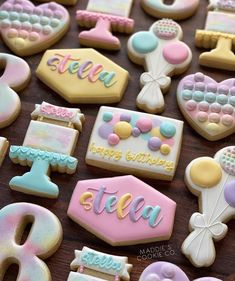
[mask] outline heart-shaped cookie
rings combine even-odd
[[[235,132],[235,80],[234,78],[222,81],[220,84],[211,78],[201,73],[197,73],[185,77],[180,82],[177,91],[177,96],[178,104],[184,116],[193,128],[201,135],[205,138],[211,141],[215,141],[223,138]]]
[[[70,19],[68,12],[63,6],[53,2],[40,5],[36,7],[28,0],[6,0],[0,7],[0,30],[3,40],[14,53],[21,56],[25,56],[34,54],[46,49],[55,43],[64,35],[68,28]]]

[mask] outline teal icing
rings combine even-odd
[[[133,37],[132,45],[135,51],[141,54],[144,54],[149,53],[153,51],[157,48],[158,44],[158,41],[156,37],[153,33],[146,31],[140,31],[142,32],[137,32]]]

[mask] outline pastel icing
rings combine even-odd
[[[74,5],[77,3],[77,0],[54,0],[54,2],[64,5],[69,5],[67,6]],[[39,2],[46,2],[46,0],[39,0]]]
[[[67,49],[63,50],[49,50],[45,52],[41,61],[36,71],[37,77],[66,100],[71,103],[111,103],[120,101],[126,89],[129,79],[129,75],[127,71],[116,64],[93,49]]]
[[[62,227],[57,217],[47,209],[37,205],[28,203],[14,203],[9,205],[8,205],[0,210],[0,232],[1,230],[0,245],[1,252],[0,261],[0,279],[4,279],[5,273],[9,265],[17,262],[20,268],[17,279],[19,280],[38,281],[43,281],[41,280],[50,281],[51,279],[51,275],[46,263],[44,263],[42,259],[50,256],[56,252],[62,241]],[[25,228],[29,223],[33,223],[27,238],[23,245],[20,244],[21,242],[23,232]]]
[[[86,156],[86,162],[87,164],[110,170],[144,176],[153,178],[170,180],[173,178],[177,165],[180,151],[183,126],[183,122],[169,118],[116,108],[106,107],[101,107],[96,120],[90,139]],[[128,121],[121,121],[124,114],[128,116]]]
[[[71,199],[67,213],[70,218],[108,243],[114,246],[119,245],[129,245],[169,239],[171,235],[173,227],[176,203],[145,183],[132,176],[122,176],[120,177],[108,178],[79,181],[76,186]]]
[[[74,108],[73,109],[55,106],[45,102],[44,101],[41,105],[37,104],[35,110],[32,114],[33,119],[30,123],[22,146],[11,146],[9,155],[12,161],[17,164],[26,165],[31,167],[31,171],[21,176],[17,176],[12,178],[9,184],[11,189],[25,193],[43,197],[54,198],[58,197],[59,191],[58,186],[52,182],[50,180],[49,176],[50,170],[71,174],[75,172],[78,163],[77,159],[71,156],[73,153],[79,134],[82,130],[82,124],[84,121],[84,116],[79,109]]]
[[[177,91],[177,98],[180,109],[186,119],[197,132],[207,139],[213,141],[221,139],[235,132],[235,124],[234,113],[235,105],[233,102],[234,95],[233,90],[235,83],[235,78],[228,79],[218,83],[210,77],[200,73],[185,76],[180,82]]]
[[[141,3],[144,10],[151,15],[156,17],[159,18],[169,18],[177,20],[181,20],[190,17],[194,14],[197,9],[199,4],[199,0],[174,0],[172,4],[171,5],[167,4],[165,4],[164,0],[142,0]]]
[[[12,123],[18,116],[21,107],[21,103],[19,97],[15,91],[19,91],[25,87],[30,79],[31,73],[30,69],[27,63],[22,59],[18,57],[8,54],[0,53],[0,66],[4,66],[3,67],[4,72],[0,78],[0,128],[6,127]]]
[[[182,251],[195,267],[208,267],[212,265],[216,257],[214,242],[223,239],[227,233],[228,229],[227,225],[223,222],[227,222],[235,216],[235,205],[234,188],[235,176],[234,171],[235,147],[231,146],[219,150],[213,158],[207,157],[201,157],[194,160],[188,165],[185,174],[186,183],[190,191],[199,197],[200,207],[199,212],[197,212],[192,215],[189,223],[191,232],[182,244]],[[202,176],[201,174],[201,167],[206,165],[206,168]]]
[[[163,19],[156,22],[150,27],[149,31],[141,31],[136,33],[131,36],[128,42],[128,53],[129,57],[133,62],[144,66],[146,71],[141,75],[140,80],[142,89],[137,98],[137,106],[144,111],[151,113],[161,113],[164,109],[165,105],[163,96],[163,92],[165,92],[169,89],[171,82],[170,76],[173,76],[177,74],[182,73],[187,69],[191,61],[192,57],[191,51],[187,45],[180,41],[183,35],[181,27],[174,21],[167,19]],[[171,52],[173,48],[175,52]]]
[[[68,28],[70,19],[68,11],[62,6],[53,2],[40,5],[36,7],[29,0],[6,0],[0,7],[0,30],[3,40],[14,53],[21,56],[28,56],[42,51],[48,48],[59,40],[64,35]]]
[[[87,247],[83,247],[81,251],[75,249],[75,258],[72,262],[70,266],[72,270],[77,270],[77,273],[72,272],[70,273],[68,281],[76,281],[83,280],[88,281],[92,280],[97,281],[104,281],[107,279],[96,278],[96,274],[102,273],[102,277],[104,274],[110,280],[109,278],[115,278],[112,280],[130,280],[130,273],[132,269],[132,265],[128,263],[128,258],[126,257],[112,255],[96,251]],[[91,269],[92,270],[88,276],[86,273],[86,269]]]
[[[9,146],[9,143],[6,138],[2,137],[0,137],[0,166],[1,166],[6,154],[7,150]]]
[[[189,281],[189,279],[183,271],[183,270],[174,264],[167,262],[159,261],[161,262],[155,262],[149,265],[143,272],[140,277],[139,281]],[[216,278],[210,277],[203,277],[205,278],[200,278],[193,281],[223,281]]]
[[[123,1],[117,0],[113,0],[108,2],[105,0],[89,0],[86,11],[82,10],[78,10],[76,18],[80,26],[89,27],[94,27],[88,31],[84,31],[79,34],[79,40],[82,45],[105,49],[117,50],[121,48],[120,42],[118,38],[112,34],[112,30],[124,33],[131,33],[134,28],[134,20],[128,18],[132,7],[133,0],[127,0]]]
[[[198,47],[208,49],[212,49],[212,51],[203,53],[200,56],[199,61],[201,65],[206,65],[206,66],[234,71],[235,69],[234,63],[235,63],[234,49],[233,42],[235,34],[234,24],[235,22],[235,13],[234,2],[229,0],[219,0],[217,1],[211,1],[209,6],[210,10],[208,12],[204,30],[197,30],[196,35],[195,42]]]

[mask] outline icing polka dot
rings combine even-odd
[[[136,137],[140,136],[141,132],[136,126],[134,129],[133,127],[132,134],[135,138]]]
[[[235,180],[231,180],[233,181],[230,181],[225,184],[224,191],[224,196],[226,201],[231,207],[235,208]]]
[[[220,121],[220,115],[216,113],[213,113],[209,114],[209,121],[213,123],[219,123]]]
[[[222,85],[218,87],[220,88],[218,90],[219,94],[222,94],[227,95],[229,92],[229,87],[226,85]]]
[[[9,14],[7,11],[0,11],[0,18],[1,20],[4,19],[8,18]]]
[[[30,21],[32,24],[37,23],[41,20],[40,19],[38,15],[31,15],[30,17]]]
[[[213,92],[209,92],[205,94],[205,100],[210,103],[214,103],[216,100],[216,96]]]
[[[22,29],[29,31],[33,30],[32,29],[32,25],[28,22],[23,22],[22,25]]]
[[[161,154],[166,155],[168,155],[171,151],[171,147],[167,144],[162,144],[160,148],[160,150]]]
[[[158,41],[156,36],[155,35],[151,33],[146,31],[141,31],[143,32],[139,32],[133,36],[133,39],[132,44],[135,51],[142,54],[149,53],[156,49],[158,45]]]
[[[154,151],[158,151],[160,149],[162,142],[160,139],[161,138],[155,137],[153,137],[149,139],[148,142],[148,146],[150,150]]]
[[[103,121],[108,122],[112,120],[113,118],[113,113],[111,112],[105,112],[103,115]]]
[[[40,31],[41,33],[42,27],[39,23],[34,24],[32,26],[32,30],[39,33]]]
[[[206,130],[212,134],[218,134],[220,131],[220,126],[218,124],[214,123],[210,123],[206,125]]]
[[[50,22],[49,18],[44,16],[42,18],[41,16],[40,23],[43,25],[48,25]]]
[[[206,112],[209,110],[209,104],[205,101],[203,101],[199,103],[199,107],[198,105],[199,110]]]
[[[43,10],[41,8],[37,7],[35,7],[33,11],[34,14],[41,16],[43,14]]]
[[[197,115],[197,120],[200,122],[206,122],[208,119],[208,114],[205,112],[199,112]]]
[[[163,264],[162,270],[161,270],[164,277],[172,279],[173,277],[174,279],[175,274],[175,270],[173,266],[170,264],[165,264],[164,266]]]
[[[187,60],[187,59],[189,55],[189,51],[185,44],[181,42],[173,42],[175,43],[170,43],[166,45],[165,46],[163,49],[163,55],[166,60],[171,64],[175,65],[180,64]],[[171,51],[174,50],[174,52]]]
[[[121,114],[120,119],[120,121],[125,121],[129,123],[131,122],[131,115],[127,114],[123,114],[125,113]]]
[[[204,99],[204,93],[200,91],[195,91],[193,94],[193,99],[198,102],[205,100]]]
[[[104,139],[108,139],[108,136],[113,133],[113,127],[112,125],[108,123],[105,123],[101,125],[98,131],[99,136]]]
[[[195,90],[204,91],[205,89],[205,83],[201,82],[197,82],[195,85]]]
[[[8,33],[7,34],[8,38],[14,38],[18,36],[18,31],[15,29],[9,29]]]
[[[176,129],[173,123],[169,122],[163,122],[160,126],[160,131],[163,136],[167,138],[172,138],[176,133]]]
[[[150,118],[144,117],[142,117],[137,121],[136,125],[140,130],[142,133],[146,133],[150,131],[152,128],[152,120]]]
[[[115,134],[110,134],[108,137],[108,143],[113,146],[118,144],[120,140],[119,136]]]
[[[60,11],[56,10],[54,13],[54,17],[59,18],[57,19],[62,19],[63,15]]]
[[[217,84],[213,83],[209,83],[207,86],[207,92],[209,92],[216,93],[217,91]]]
[[[23,48],[25,45],[25,40],[21,38],[17,38],[16,37],[15,42],[16,47],[21,48]]]
[[[222,124],[226,126],[230,126],[233,125],[234,119],[231,115],[229,115],[225,114],[222,118]]]
[[[183,88],[187,90],[193,90],[194,88],[194,84],[192,82],[188,81],[187,80],[184,84]]]
[[[229,92],[231,96],[235,96],[235,86],[230,88],[230,92]]]
[[[218,94],[217,101],[218,103],[223,105],[227,103],[228,101],[228,97],[226,95],[222,94],[220,94],[219,96]]]
[[[130,137],[132,133],[132,129],[131,125],[127,122],[123,121],[119,121],[121,122],[116,123],[114,127],[114,131],[116,135],[117,134],[121,139],[126,139]]]
[[[233,106],[235,106],[235,96],[231,96],[229,99],[229,103]]]
[[[31,41],[35,41],[39,39],[39,37],[38,33],[34,32],[31,32],[29,35],[29,40]]]
[[[24,38],[22,39],[26,39],[28,37],[29,33],[28,32],[24,30],[20,30],[19,33],[19,37]]]
[[[50,25],[54,28],[56,28],[60,23],[61,22],[57,19],[52,19],[50,23]]]
[[[230,175],[235,176],[235,147],[229,148],[231,147],[227,148],[223,151],[223,152],[220,159],[220,163],[224,171],[228,173]]]
[[[11,12],[10,15],[10,19],[13,20],[17,20],[19,16],[20,15],[16,12]]]
[[[160,128],[158,126],[157,128],[153,128],[150,133],[151,133],[151,136],[160,138],[161,140],[165,140],[165,138],[162,134],[161,136]]]
[[[224,114],[228,114],[232,115],[233,113],[233,106],[229,105],[231,104],[227,104],[222,107],[222,111]]]
[[[221,180],[222,176],[222,173],[220,165],[214,160],[209,158],[195,160],[191,167],[190,171],[190,175],[192,182],[196,185],[204,188],[208,188],[213,187],[218,184]]]
[[[44,11],[44,15],[47,17],[51,17],[53,14],[53,12],[49,9],[45,9]]]
[[[11,22],[7,19],[5,19],[0,22],[2,28],[7,28],[11,26]]]
[[[175,38],[177,35],[179,31],[179,29],[176,23],[169,19],[161,19],[163,20],[159,20],[154,26],[154,33],[160,38],[165,40],[169,40]]]
[[[205,78],[204,74],[200,72],[196,73],[194,76],[194,80],[197,82],[203,82]]]
[[[12,27],[16,29],[20,29],[21,27],[21,22],[16,20],[12,22]]]
[[[186,103],[186,108],[188,111],[192,111],[196,110],[197,106],[197,103],[195,101],[191,100],[187,102]]]
[[[216,103],[213,103],[210,108],[211,110],[211,112],[220,113],[222,108],[220,104]]]
[[[52,33],[53,31],[51,27],[50,26],[47,26],[43,27],[43,34],[48,35]]]
[[[182,95],[184,100],[191,100],[192,98],[192,91],[190,90],[183,90]]]

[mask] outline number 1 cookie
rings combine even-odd
[[[183,73],[188,67],[191,61],[192,57],[191,51],[187,45],[180,41],[183,35],[181,27],[174,21],[168,19],[164,19],[154,23],[151,27],[149,31],[144,31],[138,32],[131,36],[128,42],[128,55],[133,62],[144,66],[146,72],[141,75],[140,80],[141,86],[143,87],[137,98],[137,106],[144,111],[151,113],[161,113],[164,109],[165,105],[163,95],[169,88],[171,83],[171,76]]]
[[[188,165],[185,174],[185,181],[190,191],[194,194],[199,197],[199,212],[194,213],[191,217],[189,224],[189,227],[191,232],[182,245],[182,252],[187,256],[194,266],[199,267],[207,267],[213,264],[216,256],[214,241],[218,241],[222,239],[226,236],[228,229],[227,225],[223,222],[227,222],[235,217],[235,146],[229,146],[217,152],[214,158],[206,157],[201,157],[194,160]]]

